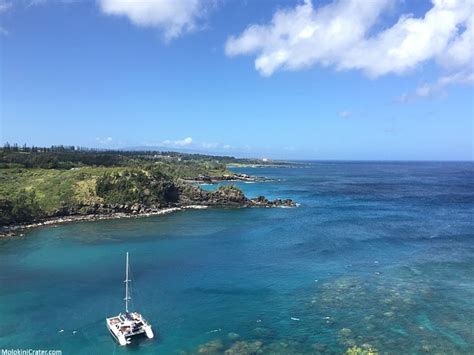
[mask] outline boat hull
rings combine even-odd
[[[147,326],[146,328],[145,326],[145,332],[146,336],[150,339],[154,338],[154,334],[152,330],[151,326]]]
[[[151,325],[145,321],[139,313],[133,312],[134,313],[119,314],[118,316],[109,318],[106,319],[106,324],[109,331],[114,338],[120,345],[124,346],[130,343],[132,338],[136,336],[143,335],[150,339],[154,338],[154,334]]]
[[[106,324],[109,331],[113,338],[122,346],[124,346],[128,344],[127,339],[114,328],[116,327],[114,327],[109,324],[109,320],[107,318]]]

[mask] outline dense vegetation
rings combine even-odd
[[[159,205],[178,201],[178,190],[174,182],[167,176],[156,169],[146,171],[146,170],[133,169],[124,171],[119,173],[104,174],[97,179],[96,184],[96,193],[105,203],[112,204],[128,204],[141,203],[147,205]]]
[[[226,164],[251,163],[261,163],[261,161],[245,159],[239,159],[229,156],[216,156],[196,154],[189,154],[174,152],[150,151],[95,150],[80,147],[68,146],[54,146],[46,148],[34,147],[18,147],[17,145],[11,146],[7,143],[3,148],[0,148],[0,168],[19,168],[70,169],[74,167],[91,166],[113,167],[124,166],[136,167],[145,164],[160,162],[164,163],[166,167],[180,170],[184,166],[191,166],[193,170],[194,168],[215,169],[225,169]]]
[[[21,190],[9,199],[0,199],[0,225],[5,225],[15,223],[19,223],[43,217],[43,213],[36,199],[34,191],[28,191],[24,190]]]
[[[0,226],[4,225],[34,221],[45,217],[90,212],[90,207],[100,205],[132,205],[137,203],[149,206],[161,206],[178,202],[181,193],[196,193],[195,189],[188,187],[183,188],[183,180],[194,179],[202,175],[220,176],[231,173],[225,168],[228,163],[245,163],[246,161],[230,157],[210,156],[169,152],[119,151],[100,151],[64,146],[46,148],[7,146],[0,150]]]

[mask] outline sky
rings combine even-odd
[[[0,142],[44,146],[63,144],[110,149],[136,147],[155,147],[258,158],[372,160],[474,160],[474,0],[283,0],[239,1],[233,0],[0,0]]]

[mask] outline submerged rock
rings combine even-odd
[[[342,336],[347,337],[352,335],[352,330],[348,328],[342,328],[341,330],[340,328],[339,334]]]
[[[221,354],[224,348],[223,342],[219,339],[214,340],[210,341],[209,342],[203,345],[199,346],[198,351],[199,354],[210,354],[214,355]]]
[[[261,350],[263,343],[260,341],[246,342],[248,341],[237,341],[237,342],[233,344],[231,348],[230,348],[225,351],[225,355],[251,355],[256,354]]]
[[[240,335],[237,333],[233,332],[229,332],[227,335],[228,339],[233,340],[233,341],[238,339],[239,337],[240,339]]]
[[[286,354],[297,355],[308,354],[308,351],[303,352],[299,343],[292,341],[281,341],[277,342],[274,342],[267,345],[262,348],[262,354],[275,355],[288,355]],[[314,352],[309,353],[314,355]]]
[[[262,338],[270,337],[272,335],[272,331],[270,329],[263,327],[257,327],[253,329],[253,332],[257,337]]]
[[[378,351],[377,350],[372,348],[368,349],[356,346],[350,347],[352,348],[347,349],[345,354],[348,355],[378,355]]]
[[[316,344],[312,344],[311,347],[312,349],[319,353],[323,353],[326,352],[327,348],[327,346],[326,344],[318,343],[314,343]]]

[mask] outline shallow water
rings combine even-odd
[[[187,210],[169,215],[148,218],[77,223],[34,230],[19,238],[0,241],[0,348],[62,349],[64,353],[151,353],[166,354],[215,350],[218,354],[232,347],[235,354],[259,350],[264,353],[341,353],[353,346],[378,349],[382,353],[474,353],[474,213],[474,163],[347,163],[315,162],[295,168],[246,168],[237,171],[267,177],[272,181],[238,184],[249,196],[265,195],[270,198],[292,198],[302,205],[294,209]],[[134,306],[152,323],[160,338],[151,341],[144,339],[124,349],[116,345],[105,328],[105,317],[122,311],[124,260],[126,250],[131,254]]]

